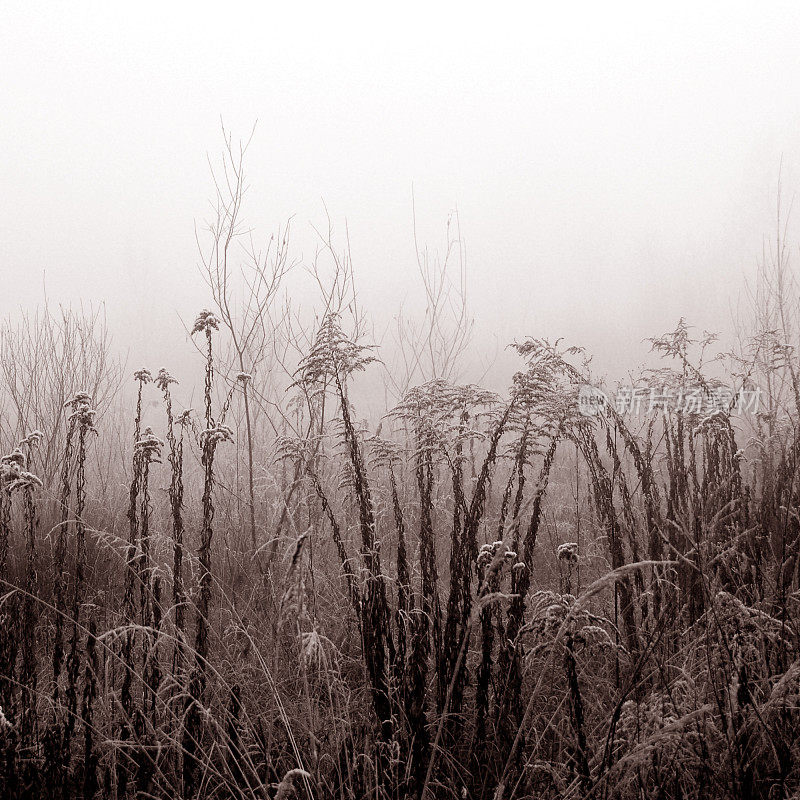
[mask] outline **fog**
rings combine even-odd
[[[800,258],[800,211],[791,208],[800,183],[800,3],[369,3],[0,2],[0,800],[394,799],[539,800],[800,798],[800,286],[785,265]],[[287,235],[289,269],[274,297],[237,268]],[[221,299],[203,265],[230,232],[232,297]],[[242,148],[247,191],[223,167]]]
[[[681,315],[701,328],[729,331],[743,290],[775,228],[779,175],[787,208],[800,179],[800,24],[797,4],[775,4],[767,11],[750,4],[627,6],[558,4],[553,8],[431,6],[251,5],[56,3],[5,2],[0,37],[0,213],[4,316],[41,301],[45,288],[51,302],[103,301],[117,343],[134,363],[168,364],[186,351],[183,325],[208,301],[198,270],[196,226],[202,231],[214,190],[208,162],[217,163],[222,149],[221,119],[236,139],[246,139],[258,120],[246,162],[250,188],[243,216],[262,240],[292,217],[292,258],[308,265],[319,242],[313,228],[332,226],[337,242],[349,241],[362,303],[380,332],[402,304],[413,309],[420,299],[414,244],[414,215],[419,243],[442,249],[447,214],[456,208],[468,255],[468,294],[476,326],[475,358],[485,360],[514,337],[545,336],[588,346],[604,371],[632,369],[648,350],[642,338],[671,329]],[[313,306],[314,294],[302,293],[294,301]]]

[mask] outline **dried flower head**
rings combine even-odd
[[[96,411],[90,407],[88,403],[85,403],[78,406],[74,412],[69,416],[69,420],[75,420],[77,424],[84,426],[90,429],[94,430],[94,418],[96,414]]]
[[[149,370],[142,368],[134,373],[134,379],[140,381],[140,383],[145,384],[149,383],[153,381],[152,375]]]
[[[401,447],[398,443],[391,440],[381,439],[377,434],[367,440],[371,456],[371,463],[377,467],[393,468],[401,463],[402,451]]]
[[[221,424],[206,429],[200,433],[200,444],[201,448],[212,447],[216,446],[219,442],[228,441],[233,442],[233,430],[227,425]]]
[[[479,568],[483,568],[497,561],[497,569],[501,568],[506,563],[510,563],[516,561],[517,557],[517,553],[507,548],[506,544],[503,541],[499,540],[490,544],[488,543],[482,545],[479,551],[476,561]]]
[[[217,330],[219,329],[219,323],[215,315],[211,311],[204,309],[200,313],[196,319],[192,330],[191,335],[212,329]]]
[[[170,384],[178,382],[163,366],[159,371],[155,381],[156,387],[165,392]]]
[[[557,555],[558,559],[572,564],[577,563],[578,559],[578,544],[574,542],[567,542],[558,546],[557,551]]]
[[[70,402],[73,412],[69,415],[68,420],[87,430],[99,434],[94,424],[95,420],[96,412],[91,406],[92,400],[91,396],[85,392],[78,392]]]
[[[42,487],[42,481],[33,473],[26,471],[19,471],[10,476],[7,476],[9,492],[27,488]]]
[[[64,403],[62,407],[66,408],[71,406],[74,409],[81,405],[87,404],[90,405],[92,400],[91,395],[85,391],[79,391],[69,400]]]
[[[11,453],[0,458],[0,463],[9,467],[15,464],[18,469],[25,469],[27,465],[27,457],[18,445]]]
[[[146,427],[141,437],[135,444],[135,450],[137,454],[141,455],[143,459],[149,463],[160,463],[161,449],[165,443],[153,434],[151,427]]]
[[[19,442],[19,447],[27,446],[30,447],[35,447],[39,445],[44,438],[44,434],[40,430],[35,430],[29,434]]]
[[[326,384],[328,380],[336,376],[340,379],[345,379],[354,372],[363,370],[377,359],[369,353],[373,347],[361,345],[343,333],[340,314],[331,312],[325,316],[317,333],[309,355],[303,359],[296,373],[298,377],[296,383],[308,387]]]
[[[303,663],[306,668],[314,668],[319,670],[326,669],[328,665],[328,657],[325,650],[326,647],[335,648],[333,642],[322,634],[316,628],[308,632],[304,632],[300,634],[300,656]]]

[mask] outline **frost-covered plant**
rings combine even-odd
[[[21,632],[22,656],[19,675],[22,695],[21,700],[21,735],[24,745],[33,746],[36,726],[37,669],[36,632],[38,617],[36,595],[36,544],[38,525],[37,509],[34,497],[34,490],[42,487],[42,481],[33,473],[26,469],[29,459],[19,446],[10,453],[0,458],[0,479],[9,504],[13,494],[22,494],[25,535],[25,576]],[[7,537],[11,514],[3,508],[3,535]]]
[[[324,318],[317,332],[309,354],[303,359],[296,372],[296,383],[310,396],[332,389],[339,403],[343,429],[343,436],[353,474],[352,479],[359,515],[362,560],[364,565],[365,583],[361,596],[361,624],[364,654],[372,691],[373,705],[381,727],[382,741],[389,742],[393,734],[393,711],[390,700],[389,679],[389,665],[395,658],[386,588],[375,530],[375,513],[360,438],[353,423],[347,391],[347,382],[350,376],[376,360],[370,351],[374,348],[360,344],[343,333],[340,314],[329,312]]]
[[[213,581],[211,571],[214,507],[213,497],[214,483],[214,458],[216,447],[219,443],[233,440],[233,431],[221,422],[215,423],[212,413],[212,399],[214,372],[212,331],[219,329],[218,319],[210,312],[204,309],[196,319],[191,335],[204,332],[206,339],[206,355],[204,397],[206,426],[200,436],[201,459],[204,469],[204,485],[202,498],[203,518],[198,551],[199,573],[199,590],[194,647],[195,662],[185,699],[185,721],[182,739],[184,753],[183,770],[183,792],[189,796],[194,793],[198,778],[199,764],[195,757],[198,747],[202,721],[199,705],[202,701],[206,686],[208,669],[210,614]]]
[[[173,415],[172,398],[170,386],[179,382],[163,368],[159,370],[156,382],[157,387],[163,392],[167,422],[167,431],[166,438],[170,448],[168,458],[171,469],[171,476],[169,494],[173,534],[173,604],[177,634],[175,644],[173,662],[173,673],[185,667],[184,660],[185,607],[186,601],[183,573],[184,541],[183,496],[184,489],[183,478],[183,452],[184,432],[190,421],[191,409],[187,409],[175,419]],[[175,430],[176,423],[180,428],[180,435],[176,437]]]
[[[205,308],[196,318],[191,333],[191,335],[202,332],[207,332],[211,330],[219,330],[219,321],[215,315]]]
[[[371,352],[375,347],[358,344],[343,332],[341,316],[334,312],[329,312],[324,318],[317,332],[309,353],[303,359],[296,372],[296,384],[323,391],[333,382],[344,386],[347,380],[353,373],[363,370],[377,359]]]

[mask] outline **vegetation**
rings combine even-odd
[[[709,360],[714,337],[694,337],[685,323],[651,343],[663,361],[636,385],[698,399],[692,407],[656,404],[635,416],[609,405],[593,416],[580,413],[580,388],[594,382],[583,350],[529,337],[513,344],[521,365],[504,394],[457,382],[454,359],[467,351],[469,317],[446,299],[448,282],[425,260],[429,307],[421,342],[413,342],[414,325],[400,322],[406,371],[392,371],[398,398],[372,426],[357,417],[357,378],[381,367],[380,350],[367,344],[348,259],[323,240],[336,268],[313,330],[303,333],[290,313],[266,320],[287,264],[284,244],[273,261],[251,259],[250,299],[238,314],[226,249],[237,232],[241,170],[233,172],[233,210],[223,204],[207,269],[217,310],[203,310],[191,330],[206,368],[202,409],[177,411],[177,380],[165,369],[136,371],[133,423],[123,435],[111,408],[123,406],[97,317],[70,316],[64,331],[84,331],[77,370],[46,381],[46,401],[20,377],[5,394],[24,398],[4,420],[0,483],[0,786],[1,797],[314,798],[605,798],[794,797],[800,790],[800,387],[797,376],[794,287],[783,247],[760,271],[753,330],[723,359]],[[766,387],[760,411],[746,415],[717,399],[724,383],[738,390]],[[2,339],[6,376],[12,371],[19,337]],[[435,311],[455,307],[455,328]],[[161,404],[151,421],[147,402]]]

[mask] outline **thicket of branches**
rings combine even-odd
[[[89,391],[97,406],[104,410],[111,407],[122,384],[124,372],[121,361],[113,349],[103,307],[61,307],[54,309],[47,302],[33,311],[24,311],[0,322],[0,439],[4,446],[11,446],[32,431],[39,431],[43,437],[37,450],[38,470],[43,480],[51,483],[60,468],[60,448],[65,429],[64,405],[79,391]]]

